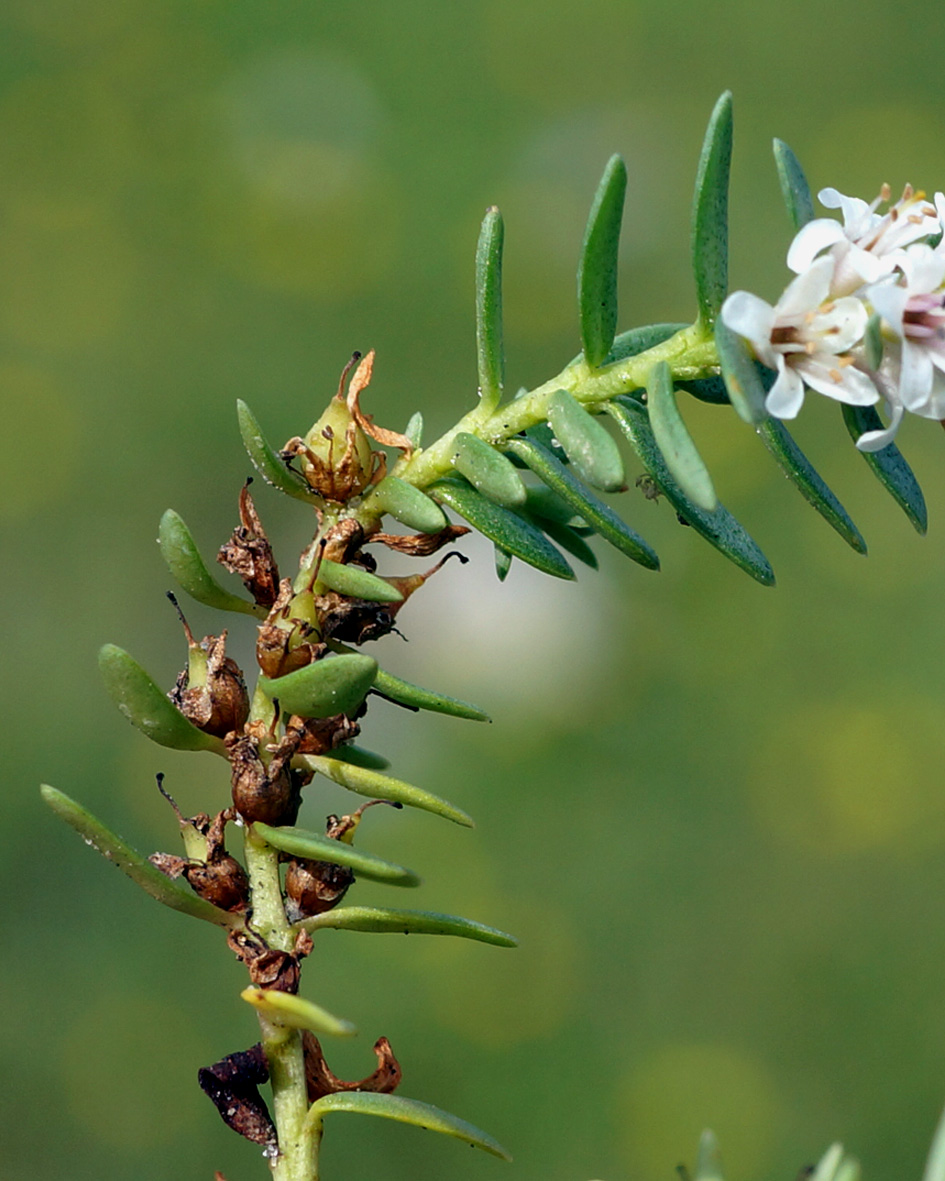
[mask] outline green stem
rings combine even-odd
[[[261,1039],[269,1067],[272,1092],[272,1114],[278,1135],[279,1155],[269,1162],[273,1181],[318,1181],[317,1159],[320,1136],[305,1120],[309,1110],[301,1033],[260,1014]],[[252,888],[253,926],[272,948],[288,952],[294,949],[294,935],[285,913],[279,870],[278,852],[254,833],[251,827],[247,830],[245,844],[246,864]]]

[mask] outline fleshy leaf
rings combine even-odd
[[[874,311],[869,317],[864,335],[864,346],[865,360],[869,369],[878,370],[882,362],[884,347],[881,325],[882,317]]]
[[[600,421],[592,416],[567,392],[559,389],[550,396],[547,412],[548,423],[578,476],[587,483],[602,491],[617,492],[626,489],[623,461],[616,442]]]
[[[649,419],[653,434],[667,467],[682,491],[697,507],[707,513],[714,513],[718,506],[718,500],[711,478],[680,414],[675,400],[671,371],[664,360],[653,367],[647,385]]]
[[[773,148],[780,187],[793,228],[797,231],[814,217],[813,201],[806,177],[797,158],[790,147],[782,140],[775,138],[773,142]]]
[[[929,1152],[923,1176],[922,1181],[945,1181],[945,1112],[939,1120]]]
[[[372,770],[382,771],[390,767],[390,761],[381,755],[352,743],[348,743],[333,749],[332,757],[359,767]]]
[[[384,670],[379,669],[373,685],[374,690],[400,704],[415,709],[423,709],[469,720],[491,721],[489,715],[476,706],[413,684],[395,676]]]
[[[714,513],[706,513],[687,498],[673,479],[655,442],[645,407],[631,398],[622,396],[608,404],[607,408],[632,445],[647,472],[681,518],[689,524],[725,556],[765,586],[775,585],[774,572],[761,550],[744,528],[720,502]]]
[[[517,437],[507,441],[506,448],[522,459],[535,474],[605,540],[627,556],[649,569],[659,569],[659,560],[654,550],[637,534],[622,521],[613,510],[582,485],[554,455],[534,439]]]
[[[719,318],[715,325],[715,340],[719,356],[722,377],[731,403],[742,420],[751,425],[761,424],[769,417],[765,405],[766,391],[756,361],[751,355],[744,339],[735,333]]]
[[[694,1181],[723,1181],[721,1158],[716,1138],[712,1130],[706,1129],[701,1134],[698,1150]]]
[[[594,197],[586,228],[578,274],[578,300],[583,351],[588,365],[595,369],[601,364],[613,344],[618,314],[617,287],[618,253],[621,224],[627,180],[626,167],[620,155],[613,155],[608,162]]]
[[[508,459],[484,440],[467,432],[458,432],[453,441],[452,465],[484,496],[499,505],[509,508],[517,507],[525,503],[526,493],[520,477]]]
[[[360,795],[413,807],[430,812],[466,827],[473,827],[473,821],[466,813],[440,798],[420,788],[373,770],[357,766],[329,756],[303,754],[295,757],[293,765],[302,766],[324,775],[339,785]]]
[[[608,365],[638,354],[663,342],[676,333],[691,326],[681,323],[657,323],[633,328],[622,333],[614,338],[612,346],[603,363]],[[571,367],[580,362],[582,354],[579,354],[570,361]],[[538,440],[547,446],[546,439]]]
[[[320,503],[321,499],[298,474],[289,469],[267,442],[255,417],[244,401],[238,400],[237,405],[239,428],[246,449],[254,465],[264,480],[292,497],[311,503]]]
[[[267,609],[231,593],[218,583],[207,567],[185,522],[175,511],[168,509],[160,520],[158,541],[162,555],[177,583],[196,601],[213,608],[261,617],[266,615]]]
[[[770,417],[757,428],[759,435],[784,472],[805,498],[857,553],[867,554],[867,547],[865,541],[845,509],[798,446],[788,430],[778,418]]]
[[[843,1146],[839,1143],[834,1143],[822,1156],[814,1171],[810,1176],[810,1181],[835,1181],[837,1171],[843,1159]]]
[[[491,1136],[465,1121],[434,1106],[396,1095],[371,1092],[348,1091],[329,1094],[316,1101],[309,1110],[308,1120],[317,1127],[328,1112],[346,1112],[383,1117],[449,1135],[507,1161],[512,1159],[506,1150]]]
[[[95,849],[156,900],[173,909],[219,926],[229,927],[242,925],[242,919],[211,904],[193,892],[183,879],[171,879],[154,866],[150,861],[110,830],[82,806],[63,793],[48,785],[42,785],[41,791],[42,798],[58,815],[77,831],[86,843]]]
[[[362,599],[368,601],[398,603],[403,601],[403,595],[396,587],[382,578],[368,571],[352,565],[337,563],[328,559],[323,559],[318,566],[317,581],[339,594],[352,598]]]
[[[225,749],[221,739],[198,729],[181,713],[149,675],[125,650],[107,643],[99,652],[99,668],[109,695],[126,718],[154,742],[173,749],[184,750],[206,750],[225,756]]]
[[[500,582],[504,582],[507,577],[510,570],[513,558],[511,554],[497,545],[494,545],[494,563],[497,576]]]
[[[358,652],[323,658],[276,679],[260,677],[257,687],[271,700],[278,700],[282,711],[308,718],[322,718],[352,713],[359,707],[373,684],[377,671],[377,663],[371,658]]]
[[[391,474],[382,479],[374,488],[371,497],[383,511],[408,527],[427,534],[435,533],[446,527],[447,521],[442,509],[419,489]]]
[[[504,231],[502,216],[494,205],[487,210],[481,227],[476,256],[476,326],[478,373],[481,400],[480,409],[483,416],[491,415],[500,402],[504,385],[503,327],[502,316],[502,258]]]
[[[413,871],[378,858],[342,841],[294,827],[273,827],[257,821],[253,826],[255,832],[276,849],[296,857],[345,866],[351,869],[356,876],[391,885],[416,888],[420,883],[420,879]]]
[[[420,447],[422,443],[424,421],[422,414],[418,411],[413,414],[408,422],[404,432],[405,436],[411,443],[415,449]]]
[[[548,519],[541,521],[535,520],[536,525],[543,529],[552,540],[565,551],[592,569],[596,570],[600,567],[597,558],[594,552],[584,539],[570,527]]]
[[[537,528],[511,511],[487,499],[466,483],[447,478],[433,484],[426,490],[434,499],[452,509],[491,541],[527,563],[548,574],[565,579],[574,579],[574,572],[560,553]]]
[[[357,1033],[357,1027],[350,1022],[336,1017],[323,1008],[296,995],[274,989],[266,989],[258,987],[248,987],[240,993],[240,997],[265,1016],[290,1028],[308,1030],[318,1035],[349,1037]]]
[[[517,940],[504,932],[477,922],[452,915],[423,911],[351,906],[337,908],[303,920],[297,925],[311,932],[325,928],[376,933],[426,934],[455,936],[504,947],[517,947]]]
[[[700,321],[706,329],[713,326],[726,295],[728,278],[728,187],[732,146],[732,95],[726,91],[718,101],[710,118],[698,167],[692,216],[692,257],[697,293]]]
[[[877,478],[903,510],[917,531],[924,536],[928,523],[926,503],[918,482],[910,466],[893,442],[878,451],[860,453]],[[873,406],[854,406],[843,403],[842,410],[844,421],[851,436],[856,441],[864,432],[883,429],[884,424]]]

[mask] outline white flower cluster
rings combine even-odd
[[[800,412],[806,387],[851,405],[870,405],[884,399],[890,426],[863,434],[856,445],[862,450],[875,451],[890,443],[906,410],[927,418],[945,421],[945,194],[936,193],[933,203],[907,185],[901,199],[881,214],[876,209],[890,200],[888,185],[871,204],[827,188],[817,195],[825,208],[841,210],[843,224],[831,218],[814,219],[801,228],[788,250],[787,265],[797,274],[774,307],[749,292],[737,291],[727,297],[720,314],[728,328],[748,341],[758,359],[778,374],[765,400],[768,412],[779,419],[792,419]],[[882,349],[867,346],[871,317],[880,324]]]

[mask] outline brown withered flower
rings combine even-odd
[[[217,561],[229,571],[239,576],[257,604],[269,608],[275,602],[279,589],[279,573],[271,548],[249,492],[250,478],[240,492],[239,509],[241,524],[234,531],[229,541],[222,546],[217,555]]]
[[[241,670],[233,660],[225,655],[226,629],[218,636],[207,636],[197,643],[174,595],[168,591],[168,597],[175,607],[183,626],[188,645],[188,665],[178,676],[175,686],[168,695],[177,708],[199,729],[222,738],[232,731],[241,730],[249,714],[249,697]]]
[[[198,1083],[214,1104],[227,1125],[252,1142],[272,1150],[278,1147],[277,1133],[266,1104],[259,1091],[259,1086],[269,1080],[269,1067],[262,1045],[258,1043],[246,1051],[241,1051],[227,1056],[211,1066],[198,1070]]]
[[[318,1039],[307,1030],[303,1034],[303,1049],[307,1089],[309,1102],[314,1102],[328,1094],[356,1091],[383,1093],[392,1093],[402,1081],[402,1071],[387,1038],[381,1037],[373,1047],[377,1060],[377,1068],[368,1076],[358,1081],[344,1081],[337,1077],[328,1066]]]
[[[257,630],[256,657],[262,673],[272,680],[306,665],[319,658],[326,650],[317,626],[314,596],[309,592],[295,593],[291,580],[285,579],[280,583],[279,592],[266,619]]]

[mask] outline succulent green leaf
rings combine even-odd
[[[348,743],[336,748],[332,751],[332,757],[359,767],[371,770],[383,771],[390,766],[390,761],[384,756],[352,743]]]
[[[707,513],[686,497],[670,473],[654,438],[645,407],[632,398],[620,397],[606,406],[633,447],[647,472],[681,518],[689,524],[725,556],[763,585],[775,585],[774,572],[761,550],[744,528],[720,502],[714,513]]]
[[[514,467],[508,459],[484,440],[467,432],[460,432],[454,437],[451,461],[455,469],[468,480],[482,495],[499,505],[510,508],[524,505],[526,498],[525,489],[520,477]]]
[[[373,684],[377,669],[376,661],[360,652],[323,658],[281,677],[273,679],[260,677],[258,688],[271,700],[278,700],[281,710],[307,718],[323,718],[352,713],[359,707]]]
[[[620,155],[613,155],[608,162],[594,197],[586,228],[578,274],[578,300],[583,351],[587,364],[594,368],[601,364],[613,344],[618,315],[617,281],[619,240],[627,181],[626,167]]]
[[[697,507],[707,513],[714,513],[718,506],[718,499],[709,473],[680,415],[673,390],[672,373],[664,360],[652,368],[647,385],[647,401],[651,428],[667,467],[682,491]]]
[[[922,535],[926,534],[928,522],[926,503],[918,482],[910,466],[894,443],[890,443],[879,451],[860,453],[877,478],[903,510],[917,531]],[[864,432],[883,429],[883,422],[873,406],[853,406],[843,403],[842,410],[844,421],[851,436],[856,441]]]
[[[508,551],[501,549],[498,545],[494,545],[494,563],[497,576],[500,582],[504,582],[507,577],[511,567],[512,561],[512,556]]]
[[[328,1112],[346,1112],[383,1117],[449,1135],[507,1161],[512,1159],[506,1150],[488,1134],[454,1115],[428,1104],[391,1094],[351,1091],[332,1093],[316,1101],[309,1110],[308,1120],[317,1127]]]
[[[351,565],[338,563],[324,558],[318,565],[317,581],[336,593],[352,598],[375,602],[399,603],[403,601],[403,595],[396,587],[382,578],[370,572]]]
[[[518,942],[514,937],[499,930],[471,920],[452,915],[423,911],[352,906],[340,907],[301,921],[298,926],[312,932],[325,928],[376,933],[426,934],[456,936],[503,947],[516,947]]]
[[[357,1027],[350,1022],[336,1017],[323,1008],[296,995],[274,989],[266,989],[258,987],[248,987],[241,992],[240,996],[258,1012],[281,1025],[295,1029],[308,1030],[318,1035],[327,1035],[339,1037],[350,1037],[357,1033]]]
[[[715,325],[715,340],[719,356],[722,377],[731,403],[742,420],[752,425],[760,424],[769,417],[765,406],[766,391],[757,363],[749,351],[746,340],[735,333],[719,318]]]
[[[548,574],[565,579],[574,579],[574,573],[568,563],[542,532],[518,515],[486,498],[466,483],[447,478],[432,484],[427,490],[433,499],[451,508],[491,541],[527,563]]]
[[[732,95],[726,91],[718,101],[710,118],[698,167],[692,215],[692,257],[697,293],[700,321],[706,329],[713,326],[727,292],[728,248],[728,188],[732,146]]]
[[[290,496],[311,503],[321,503],[321,498],[305,482],[299,475],[287,467],[267,442],[255,417],[244,401],[238,400],[237,405],[239,428],[246,449],[255,467],[265,481]]]
[[[476,323],[478,374],[481,400],[480,411],[484,417],[492,414],[501,400],[504,384],[503,328],[502,315],[502,260],[504,229],[502,215],[494,205],[487,210],[481,227],[476,254]]]
[[[615,337],[611,348],[603,363],[609,365],[636,355],[662,343],[678,332],[691,326],[683,323],[659,323],[632,328]],[[571,360],[569,368],[579,364],[583,354],[579,354]],[[538,440],[547,446],[546,439]]]
[[[841,1164],[844,1155],[842,1143],[834,1143],[823,1155],[810,1177],[810,1181],[835,1181],[836,1174]]]
[[[336,783],[360,795],[417,808],[450,820],[465,827],[474,827],[473,821],[466,813],[437,796],[413,785],[367,768],[357,766],[333,757],[317,755],[298,755],[292,763],[324,775]]]
[[[423,433],[423,415],[418,411],[413,414],[408,422],[404,433],[415,449],[421,448]]]
[[[554,455],[534,439],[516,437],[508,441],[507,448],[524,461],[537,476],[603,538],[624,554],[649,569],[659,569],[659,560],[654,550],[619,518],[616,513],[584,487]]]
[[[535,521],[536,525],[544,530],[551,539],[562,549],[590,568],[595,570],[599,568],[598,560],[593,550],[582,537],[570,527],[548,519],[541,521]]]
[[[594,418],[567,392],[560,390],[553,392],[548,402],[547,415],[550,427],[580,478],[597,489],[610,492],[622,491],[626,488],[623,462],[616,442],[600,421]]]
[[[183,715],[147,673],[125,650],[107,643],[99,652],[99,668],[109,695],[125,717],[155,743],[178,750],[206,750],[225,756],[225,749],[221,739],[198,729]]]
[[[717,1141],[714,1133],[707,1128],[701,1135],[698,1150],[694,1181],[723,1181],[721,1158]]]
[[[882,362],[884,347],[881,326],[881,316],[875,312],[869,316],[864,335],[864,342],[865,360],[868,367],[873,370],[877,370]]]
[[[266,609],[231,593],[218,583],[208,569],[185,522],[175,511],[168,509],[160,520],[158,540],[162,555],[172,574],[180,586],[197,601],[212,608],[263,617],[267,614]]]
[[[42,785],[41,791],[42,798],[57,814],[79,833],[85,842],[100,853],[153,898],[173,909],[222,927],[241,926],[242,919],[215,906],[196,895],[182,879],[173,880],[160,871],[146,858],[109,829],[87,810],[62,792],[48,785]]]
[[[945,1112],[939,1120],[930,1149],[923,1175],[922,1181],[945,1181]]]
[[[404,706],[414,709],[423,709],[465,719],[490,722],[492,718],[477,706],[415,685],[379,668],[373,686],[374,691]]]
[[[295,857],[331,863],[348,867],[359,877],[391,885],[416,888],[420,883],[420,879],[413,871],[378,858],[342,841],[294,827],[273,827],[257,821],[253,826],[254,831],[274,848]]]
[[[545,484],[528,486],[526,509],[530,516],[539,518],[543,521],[550,520],[563,525],[570,525],[578,515],[573,507]],[[524,467],[528,467],[519,457],[512,455],[513,459]]]
[[[855,551],[866,555],[867,547],[865,541],[845,509],[806,457],[782,422],[771,416],[757,428],[759,435],[786,475],[808,501]]]
[[[859,1162],[854,1158],[850,1157],[846,1157],[836,1172],[834,1177],[834,1181],[861,1181],[861,1170]]]
[[[419,489],[396,476],[388,475],[375,486],[371,497],[383,511],[410,528],[429,534],[438,532],[446,527],[447,521],[442,509]]]
[[[807,179],[797,158],[790,147],[782,140],[775,138],[773,142],[773,148],[780,187],[791,222],[796,232],[814,217],[813,201]]]

